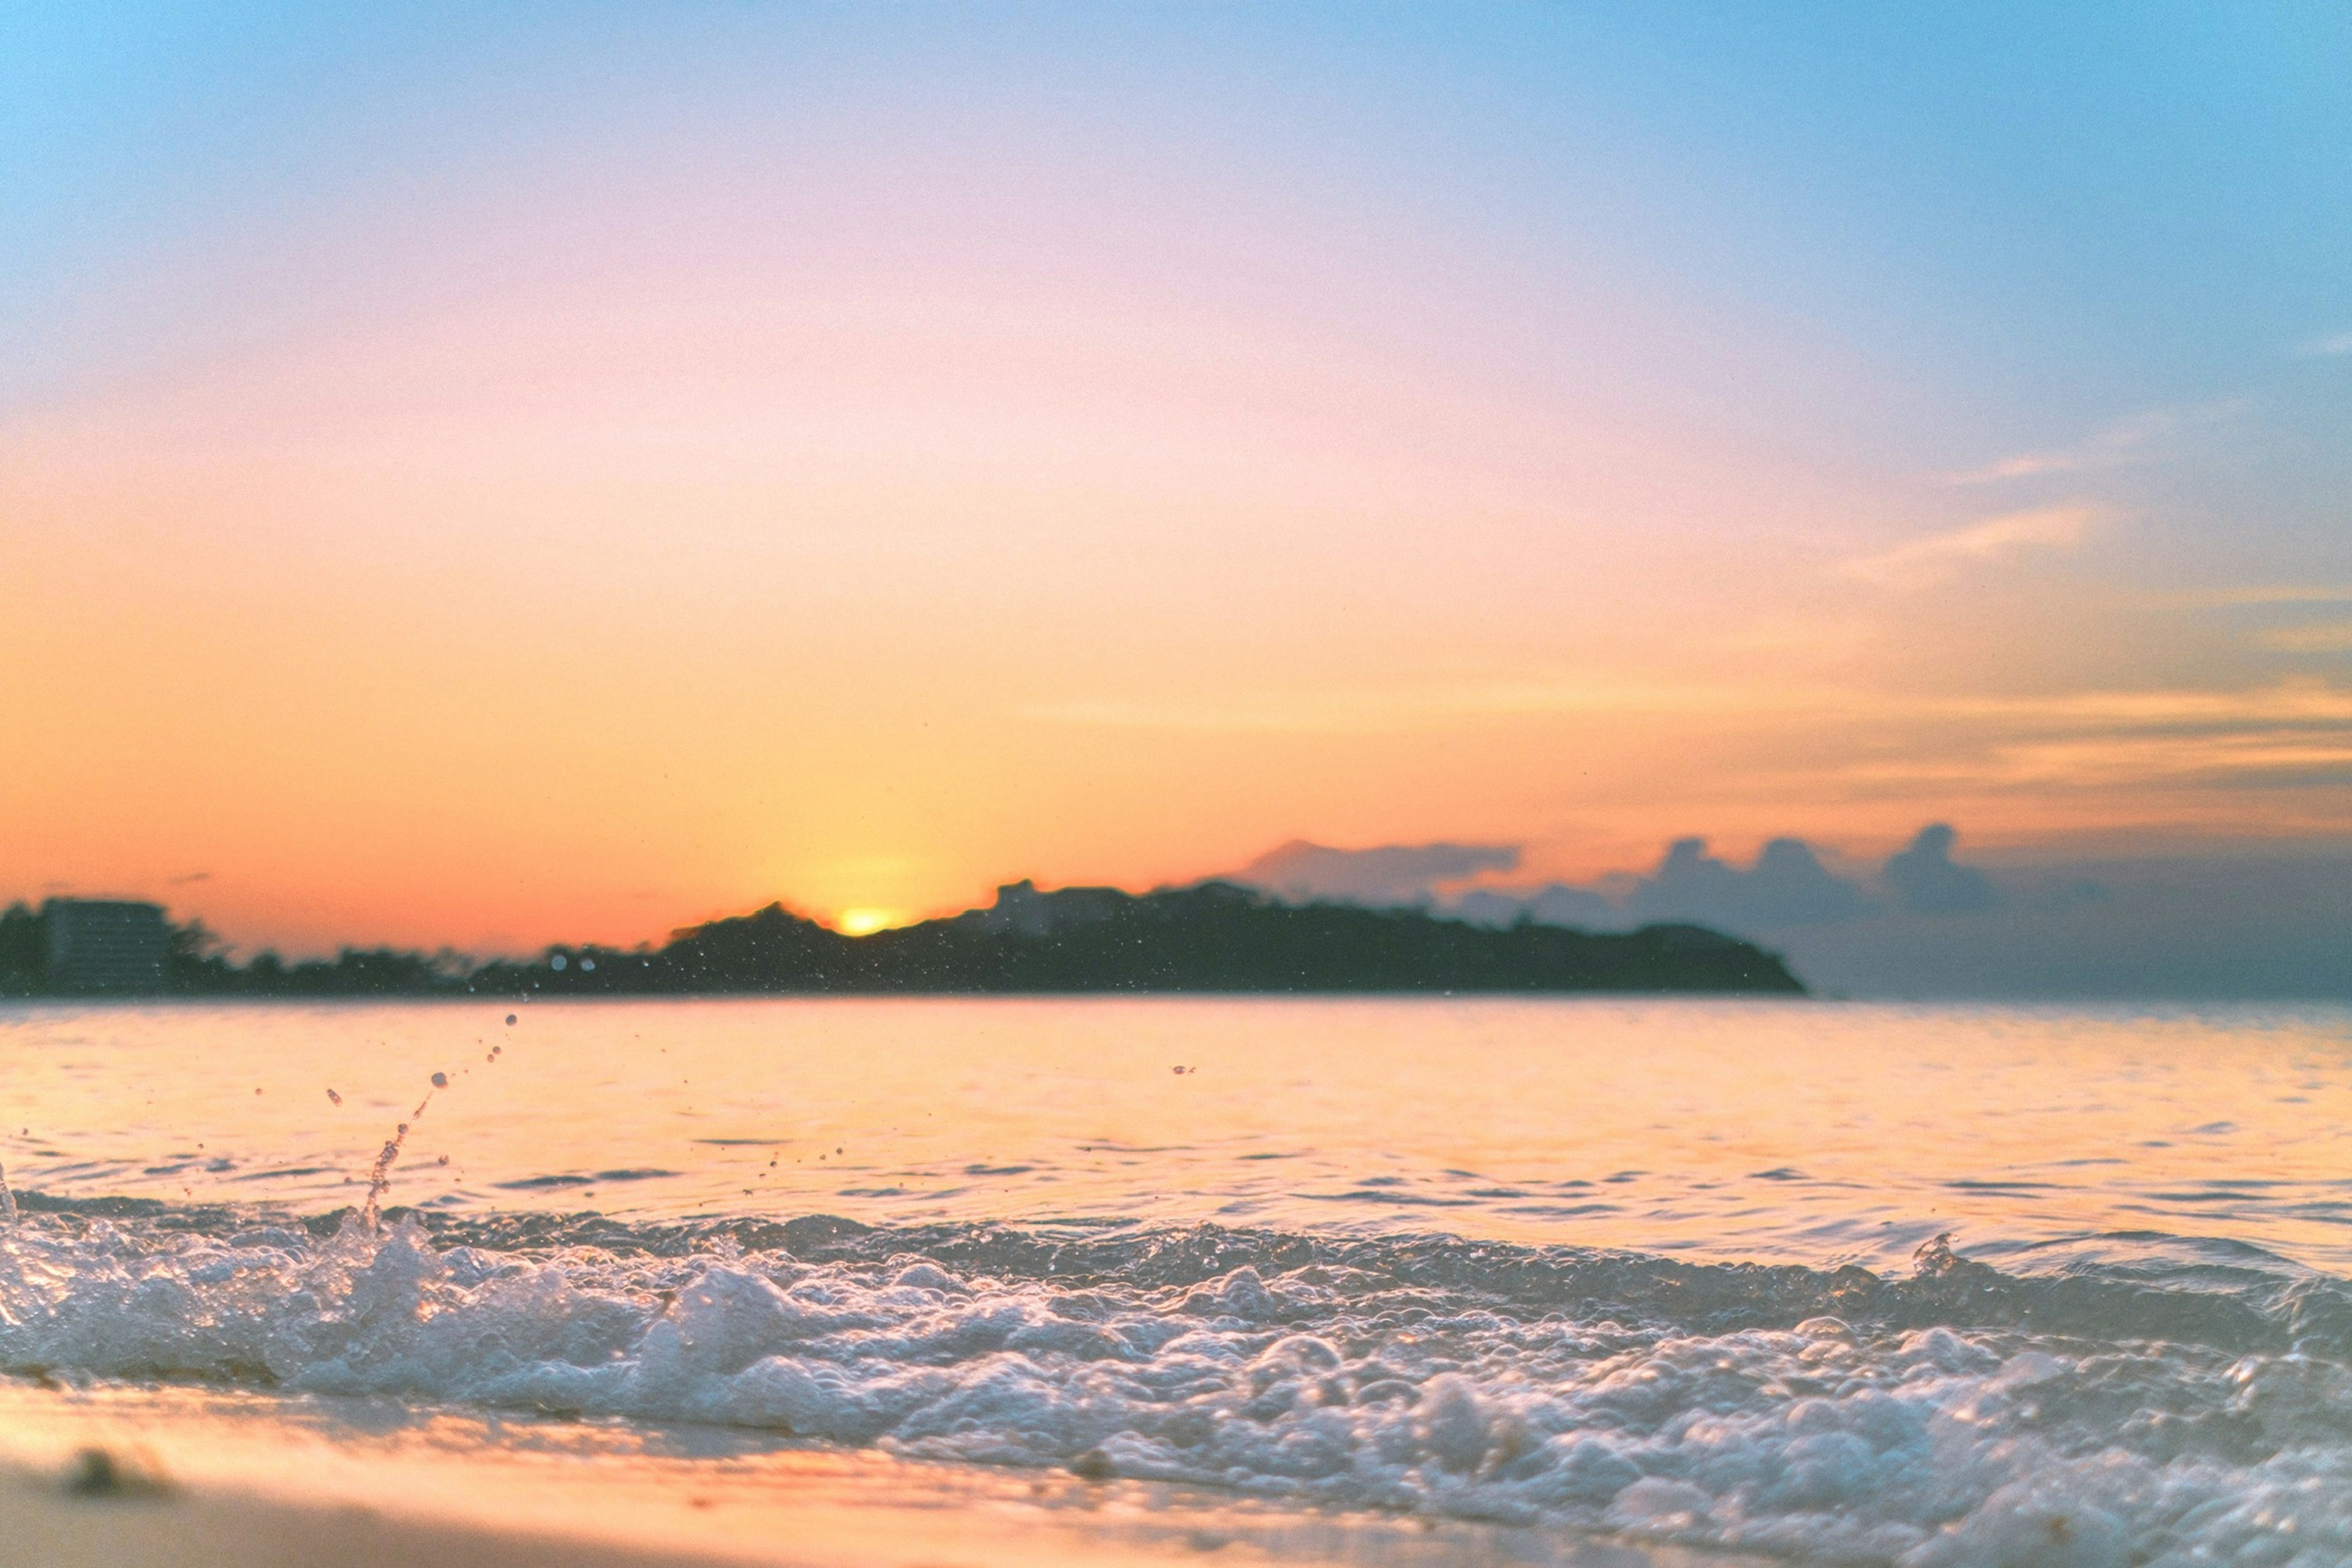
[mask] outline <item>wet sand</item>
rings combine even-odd
[[[562,1422],[513,1422],[466,1414],[426,1415],[174,1389],[49,1390],[0,1384],[0,1568],[394,1568],[639,1567],[758,1563],[785,1568],[1040,1568],[1175,1563],[1346,1564],[1372,1568],[1740,1568],[1753,1560],[1465,1521],[1295,1511],[1149,1483],[1010,1469],[914,1464],[867,1452],[814,1448],[747,1449],[735,1435],[675,1430],[658,1452],[638,1436]]]
[[[68,1497],[44,1478],[16,1476],[0,1494],[0,1564],[69,1568],[229,1568],[249,1564],[258,1568],[634,1568],[738,1561],[688,1550],[654,1551],[594,1542],[575,1537],[501,1532],[445,1522],[390,1518],[362,1508],[294,1505],[229,1493],[194,1493],[159,1500],[100,1500]]]

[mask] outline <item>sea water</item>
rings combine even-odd
[[[0,1153],[22,1211],[0,1236],[0,1371],[57,1383],[121,1380],[730,1430],[955,1465],[1171,1482],[1334,1511],[1382,1510],[1865,1563],[2347,1563],[2352,1549],[2352,1013],[2343,1009],[1883,1007],[1795,1001],[1057,999],[15,1007],[0,1012]]]

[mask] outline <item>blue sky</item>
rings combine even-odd
[[[2340,261],[2352,239],[2352,17],[2326,5],[1883,6],[667,7],[281,6],[12,6],[5,39],[11,295],[25,309],[68,292],[83,265],[127,247],[200,242],[225,217],[264,221],[349,187],[462,182],[464,161],[616,123],[661,134],[715,109],[751,137],[826,137],[809,103],[888,113],[875,140],[984,117],[1016,158],[1081,135],[1122,173],[1255,184],[1354,210],[1461,229],[1538,260],[1559,243],[1607,245],[1747,309],[1839,321],[1860,339],[2010,384],[2032,420],[2207,395],[2303,344],[2352,330],[2352,286]]]

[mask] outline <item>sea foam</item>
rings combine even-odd
[[[2205,1268],[2163,1280],[2115,1271],[2019,1279],[1931,1247],[1915,1275],[1685,1264],[1638,1255],[1411,1237],[1356,1239],[1214,1228],[1108,1233],[949,1226],[882,1231],[829,1219],[664,1227],[528,1216],[363,1223],[28,1198],[25,1219],[0,1236],[0,1368],[54,1378],[180,1379],[650,1421],[728,1423],[929,1458],[1181,1481],[1325,1507],[1414,1511],[1907,1567],[2352,1563],[2352,1293],[2328,1279]]]

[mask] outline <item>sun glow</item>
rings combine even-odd
[[[856,908],[840,911],[835,927],[844,933],[854,937],[866,935],[901,923],[903,914],[898,910],[873,908]]]

